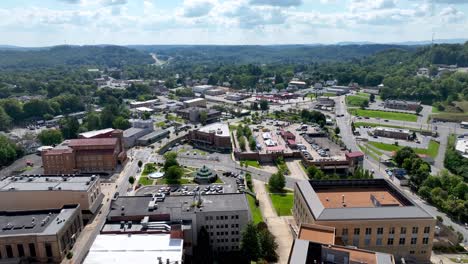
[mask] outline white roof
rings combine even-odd
[[[79,134],[81,137],[86,138],[91,138],[101,134],[105,134],[113,131],[115,129],[111,128],[107,128],[105,129],[97,130],[85,132]]]
[[[137,111],[144,112],[152,112],[153,110],[153,109],[146,107],[140,107],[136,108]]]
[[[270,139],[268,139],[264,141],[266,143],[264,144],[270,147],[273,146],[276,146],[276,142]]]
[[[466,138],[462,138],[457,140],[455,148],[463,157],[468,158],[468,139]]]
[[[99,264],[103,263],[122,264],[132,263],[145,264],[152,264],[156,263],[159,256],[162,260],[165,264],[168,258],[171,264],[175,262],[182,263],[183,249],[183,239],[171,239],[169,234],[135,234],[131,235],[125,234],[104,234],[97,236],[83,264]]]
[[[192,99],[184,101],[184,103],[191,103],[205,101],[205,99],[201,98],[196,98]]]
[[[266,132],[262,134],[262,136],[264,140],[269,139],[273,138],[272,137],[270,132]]]
[[[229,129],[228,125],[220,122],[216,122],[218,123],[213,123],[200,128],[199,131],[207,133],[216,133],[217,136],[222,136],[229,137]]]

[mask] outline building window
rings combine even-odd
[[[413,238],[411,238],[411,244],[414,245],[417,243],[417,238],[415,237]]]
[[[348,229],[347,228],[343,228],[342,231],[342,236],[347,236],[348,234]]]
[[[402,234],[406,234],[406,227],[401,227],[401,229],[400,233]]]
[[[378,228],[377,229],[377,234],[379,235],[383,234],[383,229],[384,228],[380,227]]]
[[[387,245],[393,245],[394,243],[394,239],[392,238],[388,238]]]
[[[30,256],[32,257],[36,257],[36,251],[35,244],[33,243],[29,243],[29,248]]]
[[[424,239],[423,237],[422,243],[426,245],[428,244],[429,238],[425,237]]]
[[[419,229],[417,228],[419,227],[413,227],[412,230],[412,234],[417,234]]]
[[[13,253],[12,246],[10,245],[6,245],[6,248],[7,258],[13,258]]]
[[[50,258],[51,257],[53,256],[52,247],[50,243],[47,243],[45,244],[46,256]]]
[[[399,245],[404,245],[405,243],[405,238],[400,238],[399,241]]]
[[[367,235],[371,235],[372,231],[372,229],[370,228],[366,228],[365,231],[366,236]]]
[[[424,254],[426,254],[426,252],[427,251],[423,250],[419,253]]]
[[[365,241],[365,246],[369,246],[371,241],[369,238],[366,238]]]
[[[354,235],[360,235],[360,228],[354,228]]]
[[[416,251],[412,250],[411,249],[410,254],[415,254],[415,252]]]
[[[24,248],[22,244],[18,244],[17,247],[19,257],[24,257],[25,255]]]
[[[381,246],[383,243],[382,238],[377,238],[376,241],[376,245]]]
[[[389,229],[389,234],[394,234],[395,233],[395,229],[396,228],[392,227],[390,228]]]
[[[430,233],[430,226],[426,226],[425,228],[424,226],[424,233],[426,234]]]
[[[353,240],[353,246],[354,246],[358,247],[359,245],[359,237],[354,237]]]

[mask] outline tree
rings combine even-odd
[[[97,130],[101,128],[100,116],[99,115],[97,112],[91,111],[93,112],[89,112],[84,119],[85,126],[89,132],[90,131]]]
[[[375,95],[374,94],[370,94],[369,99],[370,102],[375,102]]]
[[[251,106],[251,109],[255,111],[259,110],[259,106],[257,102],[253,102]]]
[[[80,127],[78,120],[74,117],[67,117],[64,119],[62,119],[60,123],[61,129],[62,134],[65,139],[72,139],[77,138]]]
[[[269,187],[272,192],[283,192],[283,190],[285,186],[286,181],[284,176],[283,173],[279,172],[272,174],[269,180]]]
[[[261,100],[260,103],[260,109],[263,111],[265,111],[269,109],[269,102],[266,100]]]
[[[179,166],[179,164],[177,160],[177,153],[175,152],[168,152],[164,154],[165,162],[163,167],[165,171],[166,170],[170,167],[175,166]]]
[[[143,163],[140,159],[137,164],[139,168],[141,168],[143,164]]]
[[[308,176],[310,179],[314,179],[315,177],[315,176],[319,170],[316,166],[312,165],[308,167],[307,167],[306,171],[307,171]]]
[[[12,121],[11,117],[7,114],[3,108],[3,107],[0,106],[0,131],[5,131],[9,129],[11,125]]]
[[[207,111],[203,111],[205,110],[201,111],[200,112],[199,116],[200,122],[202,125],[206,125],[208,116]]]
[[[135,182],[135,178],[132,176],[130,176],[128,180],[131,185],[133,185]]]
[[[250,263],[250,261],[255,261],[259,258],[260,254],[260,246],[257,233],[257,229],[253,223],[249,223],[245,228],[242,233],[241,244],[241,251],[245,259]]]
[[[179,181],[183,174],[183,170],[180,166],[174,165],[172,166],[171,166],[165,171],[164,176],[167,180],[170,183],[174,183]]]
[[[246,144],[245,137],[243,136],[238,140],[239,142],[239,146],[241,150],[241,151],[245,151],[246,149]]]
[[[396,152],[396,154],[394,158],[394,160],[397,164],[397,165],[401,167],[405,159],[415,157],[416,155],[413,149],[409,147],[404,147],[402,148]]]
[[[255,151],[256,149],[256,142],[254,137],[252,136],[250,136],[249,139],[249,147],[251,151]]]
[[[49,146],[58,144],[62,142],[63,141],[63,137],[61,131],[56,129],[46,129],[48,130],[44,130],[39,133],[38,137],[40,141],[43,145],[47,145]]]
[[[119,116],[112,122],[113,128],[118,129],[124,130],[130,128],[131,126],[130,122],[125,118],[121,116]]]
[[[340,133],[340,128],[337,126],[336,126],[334,131],[336,135],[339,135]]]
[[[278,260],[278,256],[276,252],[278,245],[275,240],[275,238],[268,229],[269,228],[262,227],[261,223],[260,222],[257,226],[258,232],[258,239],[260,247],[260,256],[263,260],[264,259],[270,263],[276,263]]]
[[[15,144],[6,137],[7,136],[0,135],[0,166],[3,166],[9,164],[14,161],[17,157],[19,153],[18,149]]]
[[[353,133],[354,133],[356,129],[355,124],[354,122],[351,122],[351,128]]]
[[[369,105],[369,101],[367,100],[363,100],[360,106],[361,109],[364,109],[368,107]]]

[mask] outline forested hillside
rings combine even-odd
[[[29,50],[8,49],[10,50],[0,50],[0,69],[22,69],[20,70],[39,68],[45,68],[61,66],[77,66],[88,65],[92,66],[119,67],[123,65],[127,65],[148,64],[153,62],[150,55],[141,51],[118,46],[58,46],[47,49]]]

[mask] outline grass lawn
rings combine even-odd
[[[153,163],[148,163],[144,165],[144,170],[143,168],[142,176],[146,176],[151,173],[156,172],[158,168],[158,166]]]
[[[433,106],[432,107],[432,113],[441,113],[441,112],[437,107]]]
[[[223,184],[224,183],[218,176],[216,180],[214,183],[219,184]]]
[[[323,93],[321,96],[329,97],[333,97],[337,96],[336,93],[332,93],[326,92],[327,93]]]
[[[159,127],[163,127],[167,124],[163,121],[156,123],[156,126]]]
[[[151,185],[153,185],[154,180],[151,179],[147,177],[142,176],[142,177],[139,178],[138,183],[144,186]]]
[[[281,194],[270,194],[270,197],[273,205],[279,217],[280,216],[287,216],[291,215],[291,210],[293,207],[294,199],[294,195],[295,194],[287,192],[289,193]]]
[[[417,148],[413,148],[414,151],[418,154],[424,154],[434,158],[437,156],[439,149],[440,145],[437,141],[431,140],[427,149]],[[404,147],[402,146],[396,146],[396,145],[377,142],[371,142],[367,143],[374,147],[381,150],[390,152],[399,150],[400,149]]]
[[[257,168],[261,168],[261,166],[258,161],[254,160],[246,160],[241,162],[243,162],[243,163],[248,165],[249,166]]]
[[[248,194],[246,194],[248,201],[254,224],[257,224],[263,221],[263,218],[261,214],[260,208],[255,204],[255,198]]]
[[[374,118],[388,119],[412,122],[416,122],[418,117],[414,114],[403,113],[393,112],[380,111],[376,110],[354,109],[350,109],[349,111],[352,115],[359,116]]]
[[[368,101],[369,100],[368,97],[356,96],[346,96],[346,104],[349,106],[353,106],[357,107],[361,106],[364,101]]]
[[[379,160],[379,156],[374,153],[371,149],[366,148],[366,146],[358,145],[358,146],[361,150],[361,151],[367,155],[372,157],[374,159],[378,161]]]

